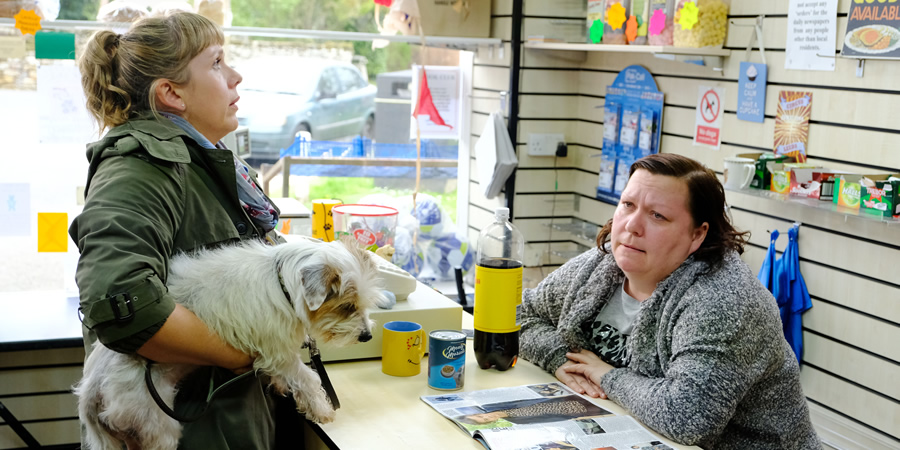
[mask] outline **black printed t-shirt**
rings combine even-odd
[[[627,366],[629,360],[626,343],[632,332],[635,320],[640,310],[640,302],[626,293],[622,284],[614,292],[611,298],[594,319],[590,319],[583,324],[583,328],[590,339],[589,350],[595,353],[604,361],[617,368]]]

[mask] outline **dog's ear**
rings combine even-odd
[[[300,272],[302,285],[304,290],[304,297],[309,310],[313,311],[317,310],[334,291],[338,288],[340,281],[340,276],[338,271],[332,266],[327,263],[321,265],[302,268]]]

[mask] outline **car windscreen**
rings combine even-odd
[[[316,90],[319,77],[320,70],[287,66],[263,66],[246,63],[236,68],[244,79],[239,86],[238,90],[254,91],[307,96]]]

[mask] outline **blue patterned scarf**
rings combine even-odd
[[[239,202],[254,223],[268,232],[275,228],[278,221],[278,213],[272,206],[262,190],[251,178],[249,168],[234,156],[233,158],[237,182]],[[221,141],[214,145],[204,136],[197,131],[189,122],[177,115],[164,112],[159,113],[169,119],[181,128],[202,147],[208,149],[227,149]]]

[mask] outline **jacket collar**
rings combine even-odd
[[[102,158],[111,154],[122,155],[134,150],[139,144],[152,156],[161,160],[177,163],[187,163],[191,161],[186,142],[195,142],[186,132],[170,120],[160,116],[154,116],[150,111],[139,113],[127,122],[112,129],[100,140],[88,145],[87,154],[89,161],[97,157]],[[138,142],[126,138],[130,136]]]

